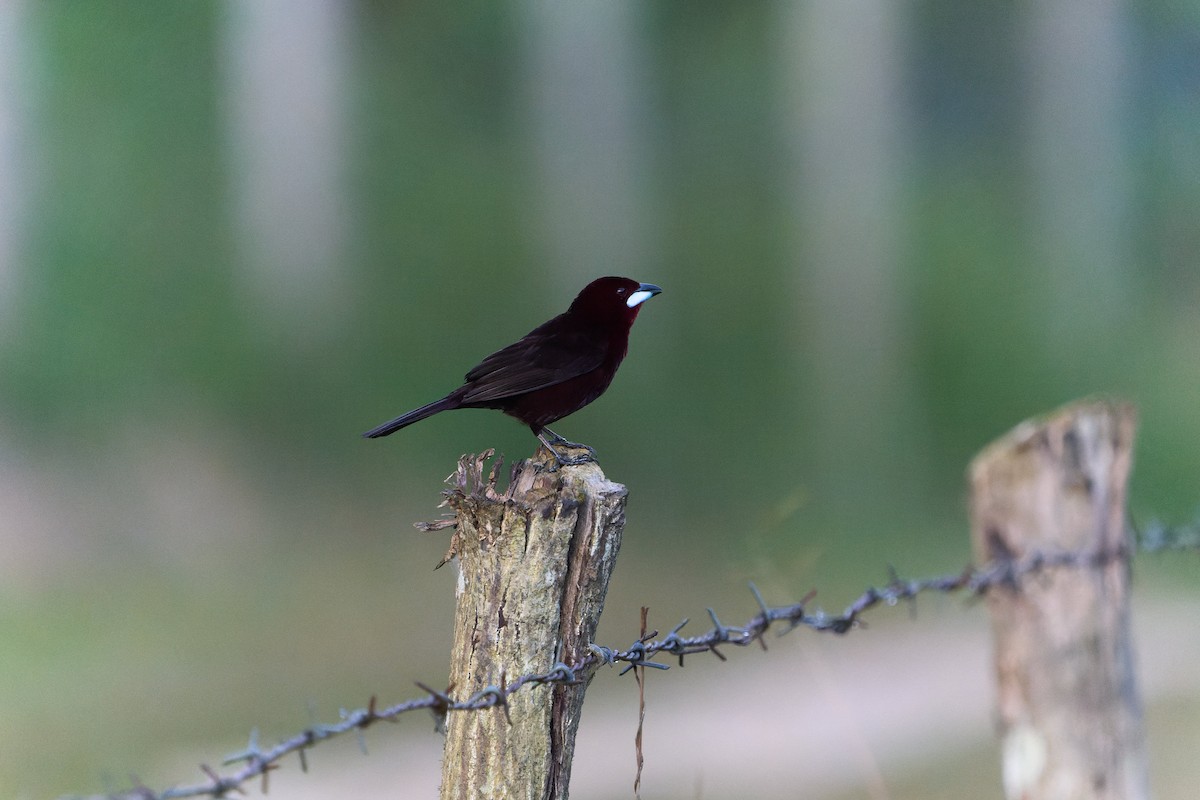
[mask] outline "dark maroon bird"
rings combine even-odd
[[[545,427],[591,403],[607,389],[626,354],[629,334],[642,303],[662,291],[658,286],[620,277],[605,277],[593,281],[580,292],[567,311],[536,328],[519,341],[492,354],[466,374],[464,385],[441,399],[400,416],[363,434],[367,438],[379,438],[440,412],[460,408],[495,408],[527,425],[562,465],[582,463],[595,457],[590,447],[568,442]],[[553,445],[584,448],[592,455],[566,459]]]

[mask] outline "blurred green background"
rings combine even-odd
[[[815,589],[832,609],[895,567],[910,576],[957,571],[969,558],[962,473],[972,453],[1022,419],[1092,392],[1135,400],[1142,414],[1132,501],[1134,518],[1189,519],[1200,502],[1200,6],[1195,3],[713,2],[44,2],[0,6],[0,798],[119,789],[132,771],[153,788],[200,778],[184,769],[238,748],[255,725],[269,742],[375,695],[390,703],[413,695],[412,679],[440,685],[450,638],[453,569],[431,572],[446,543],[410,525],[437,516],[438,491],[460,453],[494,447],[512,460],[533,452],[529,431],[493,411],[444,414],[383,441],[362,441],[360,431],[446,393],[477,360],[560,311],[591,277],[621,273],[665,288],[638,319],[627,361],[607,395],[555,429],[597,447],[608,477],[630,486],[629,529],[601,638],[627,644],[643,603],[663,630],[711,605],[735,615],[753,613],[747,578],[784,603]],[[975,759],[990,770],[971,795],[919,753],[908,770],[834,788],[849,796],[1000,796],[992,746],[980,738]],[[1158,557],[1139,566],[1140,587],[1191,602],[1196,559]],[[1200,734],[1177,702],[1153,744]],[[371,736],[437,743],[424,720]],[[695,786],[655,785],[650,758],[644,797],[696,797]],[[1153,776],[1162,797],[1184,783],[1166,767]],[[876,628],[914,624],[895,614]]]

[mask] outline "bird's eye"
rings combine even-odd
[[[623,295],[627,293],[627,288],[623,287],[617,288],[617,292],[619,295]]]

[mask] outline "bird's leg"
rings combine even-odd
[[[542,443],[554,456],[559,466],[572,466],[597,461],[595,450],[588,445],[570,442],[547,428],[543,428],[534,433]],[[569,458],[562,455],[554,445],[587,450],[588,454]],[[548,433],[551,439],[545,438]]]

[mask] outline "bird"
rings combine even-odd
[[[364,438],[381,438],[443,411],[464,408],[497,409],[525,424],[553,455],[558,465],[569,466],[597,460],[593,448],[568,441],[546,427],[593,402],[608,388],[627,352],[630,330],[644,302],[661,293],[660,286],[613,275],[593,280],[577,295],[566,311],[532,330],[520,340],[489,355],[465,375],[464,384],[442,398],[408,412],[363,433]],[[583,449],[588,455],[565,456],[556,447]]]

